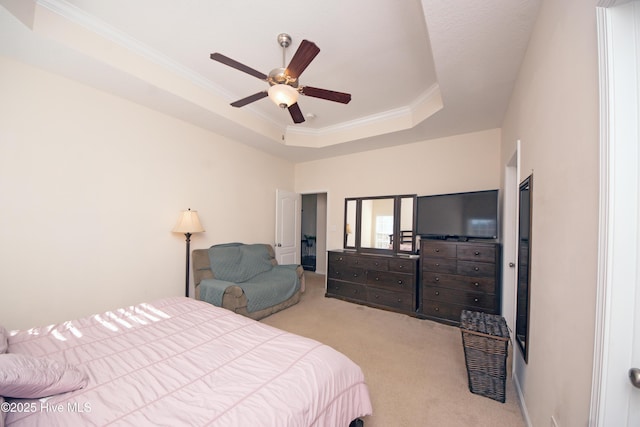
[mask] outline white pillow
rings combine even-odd
[[[3,354],[7,352],[8,346],[8,340],[9,334],[8,332],[4,327],[0,325],[0,354]]]
[[[0,396],[15,398],[40,398],[75,390],[85,387],[88,381],[86,374],[71,366],[52,359],[38,358],[23,354],[6,353],[0,355]]]

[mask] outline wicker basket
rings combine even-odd
[[[467,369],[469,390],[473,393],[487,397],[505,403],[506,362],[508,351],[509,333],[505,319],[501,316],[478,312],[463,310],[461,314],[460,325]]]

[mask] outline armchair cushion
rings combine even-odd
[[[216,279],[231,282],[245,282],[262,273],[269,271],[273,268],[268,251],[263,244],[252,244],[231,243],[212,246],[209,250],[209,256],[211,269],[215,274]]]

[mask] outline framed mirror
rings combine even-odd
[[[522,352],[525,363],[528,362],[528,354],[529,344],[528,340],[529,332],[530,293],[531,251],[532,186],[533,177],[531,174],[520,184],[519,191],[518,247],[517,284],[516,320],[515,333],[515,341]]]
[[[357,199],[345,199],[345,213],[344,248],[356,249],[355,229],[356,225],[357,205]]]
[[[387,252],[394,253],[399,252],[414,253],[415,245],[416,195],[394,195],[345,199],[345,209],[344,248],[367,252]]]
[[[395,199],[392,197],[382,197],[378,198],[361,199],[360,229],[360,235],[359,247],[365,250],[369,249],[392,250],[395,220],[394,217]]]

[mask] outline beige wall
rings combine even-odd
[[[180,295],[184,293],[185,236],[171,233],[181,209],[197,209],[206,232],[192,236],[192,249],[229,241],[272,242],[274,238],[276,188],[293,190],[294,169],[292,164],[141,106],[25,65],[0,57],[0,224],[0,322],[11,329],[46,324],[168,295]]]
[[[484,131],[444,138],[327,159],[296,164],[295,169],[296,191],[303,193],[320,189],[327,192],[328,228],[327,250],[343,247],[344,201],[345,197],[359,197],[401,194],[412,194],[425,195],[499,188],[500,182],[500,129]]]
[[[533,171],[533,211],[530,342],[529,362],[525,365],[516,349],[516,375],[521,386],[528,415],[532,426],[548,426],[553,415],[559,426],[586,426],[589,415],[594,335],[598,221],[598,93],[595,1],[578,0],[544,0],[502,129],[503,140],[502,161],[503,168],[514,153],[516,140],[521,139],[521,181]]]

